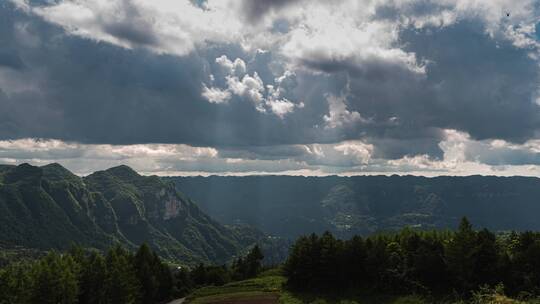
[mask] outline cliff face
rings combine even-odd
[[[122,166],[100,171],[83,178],[78,177],[59,165],[55,164],[39,167],[24,164],[19,166],[1,166],[0,171],[0,243],[7,245],[16,245],[44,249],[54,248],[63,249],[74,243],[97,248],[104,248],[115,243],[120,243],[129,247],[135,247],[146,241],[163,257],[190,264],[202,261],[224,262],[248,245],[237,233],[219,224],[198,209],[195,204],[176,190],[173,185],[154,176],[150,177],[141,176],[128,167]]]

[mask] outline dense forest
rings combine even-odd
[[[176,297],[182,297],[195,288],[210,285],[222,285],[233,280],[242,280],[256,276],[261,270],[263,256],[258,246],[254,246],[246,256],[237,258],[231,265],[213,266],[200,264],[192,269],[173,267],[162,261],[156,253],[147,245],[143,243],[135,254],[119,246],[112,247],[104,255],[97,251],[86,251],[79,247],[73,247],[65,253],[51,252],[41,259],[10,264],[0,269],[0,304],[28,304],[33,303],[56,304],[61,303],[98,304],[139,303],[144,304],[161,303]]]
[[[507,294],[523,298],[540,296],[540,233],[533,232],[511,233],[497,236],[486,229],[475,231],[467,219],[463,218],[457,231],[416,231],[409,229],[402,229],[399,233],[378,235],[365,238],[357,236],[345,241],[337,239],[330,233],[300,237],[293,246],[284,267],[290,288],[307,291],[327,290],[338,291],[354,290],[382,294],[419,294],[441,297],[452,295],[467,297],[484,286],[503,288]]]
[[[496,235],[487,229],[475,230],[467,219],[463,218],[457,230],[423,231],[406,228],[396,233],[379,234],[364,238],[359,236],[346,240],[337,239],[329,232],[319,235],[313,234],[301,237],[293,244],[286,262],[279,266],[287,280],[284,286],[287,290],[304,293],[396,295],[421,295],[430,299],[449,299],[453,301],[472,297],[483,290],[496,290],[518,299],[531,299],[540,297],[540,232],[512,232]],[[206,265],[201,263],[191,268],[177,267],[166,263],[144,243],[137,251],[133,253],[119,246],[112,247],[106,253],[74,247],[62,254],[54,251],[36,260],[11,263],[0,268],[0,303],[163,303],[171,299],[185,296],[197,288],[208,286],[218,286],[255,277],[263,270],[263,254],[258,246],[254,246],[247,254],[225,265]]]

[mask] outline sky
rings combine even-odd
[[[37,165],[58,162],[81,176],[124,163],[144,174],[171,175],[239,175],[264,174],[315,175],[411,174],[418,175],[540,175],[540,1],[532,0],[151,0],[0,0],[0,164],[31,163]]]

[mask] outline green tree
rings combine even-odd
[[[460,291],[467,291],[471,290],[475,287],[473,282],[475,263],[476,232],[472,228],[472,226],[465,216],[461,221],[458,230],[448,244],[446,250],[446,258],[449,271],[452,275],[454,280],[454,286]]]
[[[142,303],[147,304],[154,303],[158,289],[158,282],[155,271],[154,258],[151,250],[146,243],[141,245],[134,258],[134,263],[137,274],[138,279],[141,284],[141,297]]]
[[[263,255],[261,250],[258,245],[255,245],[247,255],[245,259],[245,263],[247,264],[247,278],[255,277],[261,270],[262,268],[262,260],[264,259],[264,255]]]
[[[288,279],[288,284],[293,288],[309,290],[314,290],[318,288],[318,280],[317,278],[319,269],[320,251],[319,237],[313,234],[308,237],[303,236],[298,239],[291,249],[288,257],[284,265],[284,272]]]
[[[500,264],[499,251],[496,242],[496,236],[485,228],[477,233],[477,239],[474,253],[475,259],[475,264],[473,270],[474,275],[473,284],[477,286],[487,284],[492,286],[500,282]]]
[[[0,270],[0,303],[3,304],[18,303],[23,304],[30,303],[31,294],[29,288],[32,284],[30,273],[30,267],[23,264],[15,263],[17,264],[12,264]]]
[[[341,243],[337,240],[334,237],[331,233],[327,231],[323,234],[319,240],[320,244],[319,246],[320,250],[319,267],[317,274],[318,280],[317,285],[322,287],[323,286],[327,286],[335,288],[341,286],[341,274],[337,271],[339,263],[339,258],[341,254]]]
[[[163,263],[157,254],[153,251],[153,258],[154,272],[157,278],[158,286],[155,299],[160,302],[168,299],[172,296],[174,289],[175,283],[173,274],[170,267],[165,263]]]
[[[353,238],[344,244],[342,259],[340,261],[338,271],[344,275],[345,279],[346,287],[357,288],[365,287],[366,281],[366,247],[363,238],[355,235]]]
[[[103,304],[108,302],[106,294],[107,288],[106,284],[107,276],[107,266],[104,257],[100,254],[96,252],[92,252],[89,257],[85,259],[83,265],[80,277],[80,283],[79,304]]]
[[[194,284],[189,272],[183,267],[179,267],[174,273],[174,290],[175,296],[180,297],[187,295],[190,292],[194,286]]]
[[[108,251],[106,259],[107,268],[106,287],[106,298],[109,303],[122,303],[131,304],[140,302],[140,282],[138,281],[137,274],[132,262],[133,256],[119,246],[116,246]]]
[[[77,270],[78,266],[74,261],[70,255],[60,256],[57,252],[52,252],[33,266],[32,272],[33,282],[31,300],[34,303],[68,304],[73,303],[77,303],[78,299],[78,291]]]
[[[427,290],[438,293],[442,293],[448,290],[448,274],[444,258],[444,247],[442,242],[432,233],[427,233],[422,237],[416,233],[409,238],[405,240],[406,244],[405,249],[407,269],[406,270],[408,279],[416,282],[416,292],[424,292]]]

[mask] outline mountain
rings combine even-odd
[[[0,243],[1,247],[20,246],[31,248],[48,249],[52,248],[65,249],[72,243],[102,249],[116,243],[132,248],[146,241],[163,257],[188,264],[199,262],[225,262],[262,236],[251,232],[245,236],[242,229],[226,227],[215,221],[203,212],[188,198],[176,190],[174,185],[155,176],[141,176],[127,166],[121,166],[97,172],[83,178],[77,176],[58,164],[52,164],[40,167],[24,164],[17,166],[0,166]]]
[[[354,234],[366,235],[379,231],[395,230],[405,226],[413,226],[425,229],[436,228],[455,228],[460,218],[466,216],[477,225],[495,230],[540,230],[540,179],[529,177],[495,177],[491,176],[437,177],[432,178],[409,176],[301,177],[285,176],[259,176],[237,177],[212,176],[208,177],[170,177],[178,189],[194,199],[204,211],[222,223],[244,223],[252,225],[271,235],[290,238],[313,232],[319,233],[328,230],[341,237],[349,237]]]

